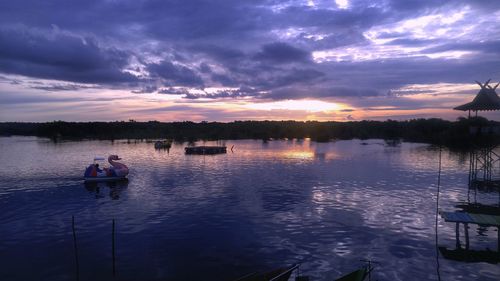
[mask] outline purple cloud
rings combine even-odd
[[[462,83],[491,78],[499,80],[500,44],[497,34],[500,22],[496,16],[500,10],[500,1],[476,0],[440,1],[350,0],[347,7],[339,7],[332,1],[279,1],[269,0],[243,1],[239,0],[145,1],[103,1],[93,0],[82,2],[57,0],[48,5],[42,1],[27,0],[23,1],[3,1],[0,5],[0,74],[50,80],[53,84],[29,85],[40,92],[77,90],[83,84],[104,89],[119,89],[135,93],[175,94],[189,100],[212,99],[300,99],[304,98],[335,99],[369,108],[367,101],[380,106],[389,101],[397,89],[411,84]],[[0,84],[0,95],[7,90],[6,84]],[[219,88],[219,91],[202,91],[208,88]],[[420,108],[414,102],[407,107]]]

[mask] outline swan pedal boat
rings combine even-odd
[[[84,181],[87,182],[112,181],[117,181],[126,179],[129,172],[128,167],[121,163],[115,161],[118,160],[122,160],[116,155],[110,155],[107,159],[111,166],[109,168],[105,168],[99,172],[98,172],[96,164],[98,164],[98,161],[102,161],[106,159],[103,157],[95,157],[93,164],[89,165],[86,169],[84,175]]]

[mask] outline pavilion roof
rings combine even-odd
[[[484,85],[476,81],[481,87],[481,89],[476,96],[471,102],[458,106],[453,109],[457,110],[468,111],[468,110],[475,111],[483,111],[500,110],[500,98],[494,90],[500,85],[500,81],[496,86],[492,87],[488,84],[491,79],[484,84]]]

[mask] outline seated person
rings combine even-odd
[[[88,166],[84,174],[85,177],[93,177],[97,176],[97,172],[95,167],[96,166],[92,164]]]
[[[95,166],[98,178],[99,177],[101,177],[106,176],[106,172],[99,168],[99,164],[96,163]]]

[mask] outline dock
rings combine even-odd
[[[194,146],[192,147],[185,147],[185,154],[207,155],[219,154],[223,154],[228,152],[226,146]]]
[[[469,241],[468,224],[475,224],[483,226],[492,227],[497,227],[498,242],[497,246],[498,250],[497,255],[500,255],[500,216],[496,215],[483,214],[463,212],[440,212],[441,217],[447,222],[456,222],[456,245],[457,249],[461,249],[460,238],[460,224],[464,224],[465,240],[465,249],[469,251]]]

